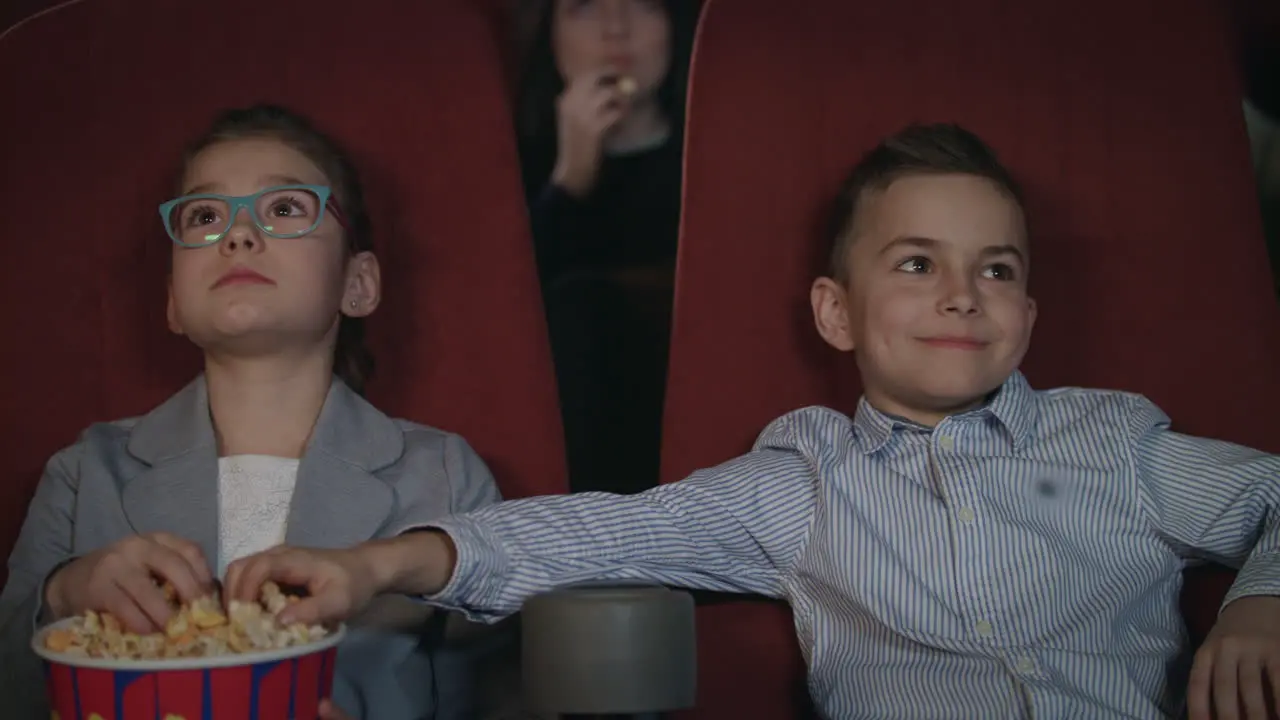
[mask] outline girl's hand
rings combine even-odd
[[[596,181],[602,155],[603,139],[606,133],[624,117],[629,109],[629,96],[615,72],[603,70],[580,76],[572,80],[557,102],[558,116],[558,157],[551,181],[575,197],[583,197],[590,193]]]
[[[169,582],[183,601],[192,601],[210,593],[213,585],[207,562],[198,546],[184,539],[165,533],[128,537],[98,551],[72,561],[54,573],[46,585],[46,600],[56,618],[63,618],[90,610],[110,613],[135,633],[150,633],[162,630],[173,611],[155,579]]]

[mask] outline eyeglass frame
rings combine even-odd
[[[330,187],[319,185],[291,184],[268,187],[249,195],[235,196],[211,193],[202,193],[181,196],[160,204],[159,211],[168,236],[177,245],[184,248],[200,248],[214,245],[222,241],[234,226],[241,209],[247,210],[254,225],[266,235],[278,239],[294,239],[305,236],[316,230],[323,221],[326,208],[342,228],[348,228],[338,201],[334,198]],[[262,195],[283,190],[304,190],[313,193],[320,202],[320,208],[312,225],[304,231],[293,233],[277,233],[266,228],[257,214],[256,203]],[[178,204],[198,200],[220,200],[229,206],[226,226],[214,239],[199,243],[188,243],[181,240],[171,226],[170,215]]]

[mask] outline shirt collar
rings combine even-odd
[[[985,409],[1003,425],[1009,435],[1015,450],[1021,451],[1030,442],[1038,417],[1037,395],[1021,372],[1015,370]]]
[[[985,406],[959,416],[994,417],[1007,432],[1015,451],[1022,450],[1029,442],[1037,418],[1036,395],[1023,375],[1015,370]],[[860,401],[853,422],[855,437],[859,447],[864,454],[872,454],[880,450],[889,442],[895,430],[902,429],[929,430],[912,421],[885,413],[873,407],[864,395]]]

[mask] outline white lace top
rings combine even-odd
[[[219,578],[224,577],[227,566],[236,559],[267,549],[284,541],[288,515],[299,463],[297,459],[260,455],[238,455],[219,458],[219,547],[216,572]]]

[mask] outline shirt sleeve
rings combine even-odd
[[[463,720],[477,717],[487,702],[490,688],[480,682],[491,669],[509,662],[517,665],[513,634],[499,626],[484,626],[459,630],[458,617],[422,607],[432,616],[415,629],[379,630],[390,647],[396,648],[409,639],[411,647],[398,661],[407,674],[380,676],[378,669],[339,664],[339,675],[346,675],[348,695],[364,706],[365,717],[380,717],[392,701],[379,695],[383,688],[395,695],[402,692],[409,675],[426,668],[435,680],[434,715],[435,720]],[[427,428],[417,428],[406,433],[406,454],[414,458],[400,475],[396,486],[399,503],[396,513],[380,536],[393,536],[422,527],[449,514],[472,511],[501,501],[499,490],[487,465],[463,437]]]
[[[457,548],[456,570],[445,588],[427,601],[491,622],[518,610],[525,598],[563,585],[600,581],[641,581],[701,590],[754,593],[778,598],[809,533],[816,499],[816,471],[803,446],[810,429],[793,414],[774,423],[762,436],[751,453],[678,482],[629,496],[594,493],[542,497],[503,503],[430,525],[449,534]]]
[[[424,526],[449,515],[469,512],[501,501],[501,496],[493,475],[484,461],[462,436],[428,429],[421,429],[405,435],[411,451],[424,457],[401,477],[397,489],[399,507],[379,537],[392,537]]]
[[[10,702],[5,716],[27,717],[20,708],[28,708],[32,712],[48,712],[43,707],[43,686],[39,660],[29,648],[36,626],[49,618],[44,599],[46,581],[51,574],[71,559],[73,516],[79,485],[78,477],[79,459],[83,451],[83,441],[55,455],[48,463],[34,495],[8,563],[9,575],[0,597],[0,669],[0,696]]]
[[[1240,569],[1239,576],[1224,600],[1225,605],[1244,596],[1280,594],[1280,457],[1223,441],[1188,436],[1171,431],[1169,418],[1145,398],[1135,398],[1129,416],[1130,428],[1136,438],[1135,455],[1139,485],[1159,531],[1186,555],[1198,555]]]
[[[464,513],[502,501],[501,495],[493,476],[485,463],[466,441],[453,434],[445,443],[445,467],[451,490],[450,513]]]

